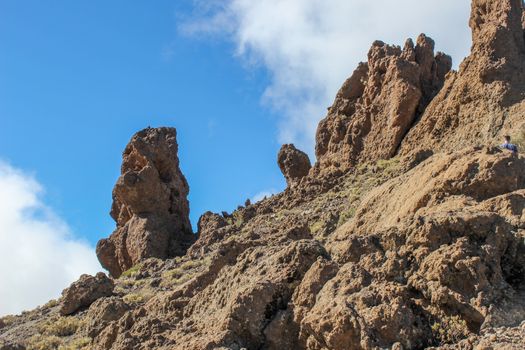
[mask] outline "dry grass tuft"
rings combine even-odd
[[[52,336],[65,337],[70,336],[76,333],[78,329],[83,325],[83,321],[75,317],[70,316],[68,317],[64,317],[52,318],[48,319],[42,323],[37,326],[38,331],[43,335]]]

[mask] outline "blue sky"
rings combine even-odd
[[[435,39],[436,49],[451,54],[456,68],[469,51],[470,33],[468,26],[469,1],[435,0],[179,0],[105,0],[0,0],[0,265],[10,265],[10,269],[0,269],[0,293],[0,315],[31,308],[59,295],[61,290],[83,273],[93,273],[101,269],[93,250],[97,241],[111,233],[115,226],[108,213],[111,205],[111,191],[120,171],[122,150],[135,132],[148,126],[172,126],[177,127],[181,167],[190,185],[191,218],[195,229],[198,218],[205,211],[231,211],[248,198],[282,190],[286,184],[275,162],[280,144],[292,142],[313,156],[315,129],[338,89],[360,61],[364,60],[372,42],[377,39],[399,45],[423,32]]]
[[[7,53],[0,56],[0,114],[3,125],[0,129],[0,157],[9,161],[13,166],[33,172],[46,189],[46,201],[71,225],[74,232],[89,239],[92,244],[110,233],[114,225],[108,214],[111,203],[111,189],[119,173],[122,150],[133,133],[147,126],[175,126],[178,130],[181,166],[190,184],[191,215],[193,223],[206,210],[231,210],[259,191],[281,188],[285,185],[275,160],[279,145],[276,139],[275,119],[269,111],[261,108],[260,101],[267,79],[262,69],[245,69],[233,55],[233,44],[226,40],[201,40],[177,34],[177,16],[188,11],[188,2],[174,6],[174,1],[156,1],[154,6],[145,1],[105,1],[0,1],[0,52]]]

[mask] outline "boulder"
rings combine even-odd
[[[103,273],[99,272],[94,276],[84,274],[68,288],[63,291],[59,311],[63,315],[70,315],[81,309],[89,307],[94,302],[100,298],[101,298],[113,295],[114,282]]]
[[[86,318],[85,330],[87,335],[91,338],[96,338],[110,322],[119,320],[130,308],[120,297],[109,297],[107,298],[102,298],[94,302],[89,308]]]
[[[109,271],[112,276],[116,277],[139,262],[151,257],[164,259],[171,257],[183,255],[195,239],[189,219],[189,204],[187,198],[189,186],[179,167],[178,148],[175,128],[147,128],[135,134],[124,150],[121,174],[113,190],[113,203],[110,214],[117,224],[117,228],[109,238],[100,240],[97,245],[97,255],[102,265]]]
[[[298,184],[302,178],[308,175],[311,168],[310,160],[307,154],[295,148],[294,144],[284,144],[281,148],[278,154],[278,164],[281,171],[285,177],[289,188]]]

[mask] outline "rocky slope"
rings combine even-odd
[[[289,187],[283,192],[254,204],[248,202],[233,213],[204,213],[199,220],[197,235],[191,235],[188,222],[187,183],[179,169],[174,128],[147,129],[135,135],[124,153],[123,172],[115,187],[112,214],[118,224],[115,233],[98,245],[98,257],[115,278],[84,276],[64,292],[61,298],[32,311],[0,319],[0,349],[325,349],[525,349],[525,158],[494,147],[503,133],[515,134],[523,127],[524,50],[523,7],[521,0],[473,0],[470,24],[473,32],[472,53],[454,73],[448,55],[434,53],[433,40],[421,34],[415,45],[410,41],[402,48],[374,42],[367,63],[362,63],[343,86],[317,132],[317,161],[312,168],[308,156],[291,145],[283,145],[277,160]]]

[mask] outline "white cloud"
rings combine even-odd
[[[360,61],[366,60],[366,55],[372,42],[377,39],[394,44],[402,45],[407,37],[414,38],[423,32],[435,39],[437,49],[453,56],[456,66],[468,53],[470,46],[470,32],[468,25],[470,2],[465,0],[396,0],[267,0],[263,1],[241,0],[195,0],[195,12],[190,20],[183,21],[179,29],[186,34],[225,35],[236,44],[237,54],[249,63],[262,64],[270,73],[271,81],[262,99],[283,116],[279,125],[279,142],[291,142],[312,153],[317,122],[324,116],[338,89]]]
[[[68,227],[51,209],[41,202],[42,186],[31,176],[1,161],[0,163],[0,315],[16,313],[33,308],[59,296],[62,290],[84,273],[94,273],[101,270],[93,248],[86,243],[73,238]]]
[[[250,199],[252,203],[256,203],[266,198],[268,198],[277,193],[281,191],[278,191],[278,190],[271,188],[273,189],[268,189],[260,192],[256,194]]]

